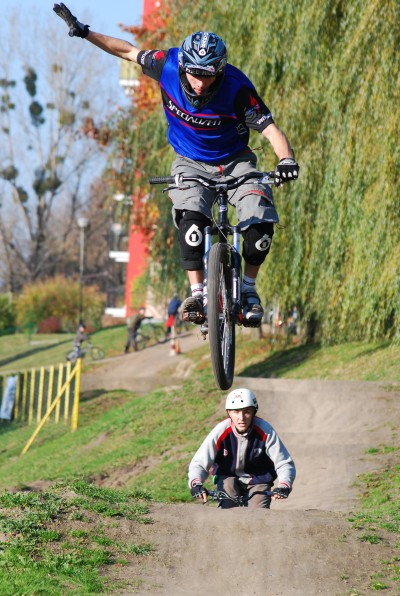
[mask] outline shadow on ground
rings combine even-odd
[[[278,378],[289,372],[313,356],[320,348],[320,344],[311,344],[289,348],[284,351],[275,352],[268,356],[262,361],[247,367],[240,372],[239,377],[251,377],[274,378]]]
[[[4,366],[10,363],[13,363],[17,361],[31,356],[36,354],[54,349],[55,345],[51,344],[45,346],[29,349],[21,353],[15,354],[7,358],[0,360],[0,366]],[[71,339],[61,340],[57,345],[57,347],[64,344],[71,344]]]

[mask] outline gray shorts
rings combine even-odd
[[[229,198],[229,204],[235,207],[239,226],[244,231],[249,225],[265,222],[279,223],[279,217],[273,202],[272,189],[267,185],[259,184],[250,180],[237,189],[228,192]],[[257,160],[256,155],[249,150],[237,154],[234,159],[230,159],[219,164],[211,164],[207,162],[200,162],[184,157],[178,156],[174,161],[171,168],[171,175],[181,174],[192,175],[200,175],[207,178],[221,176],[221,167],[223,176],[239,176],[252,171],[257,177],[260,173],[256,166]],[[196,183],[190,183],[190,187],[186,189],[173,189],[168,193],[173,203],[173,218],[176,223],[176,211],[188,210],[200,212],[211,219],[212,213],[212,208],[216,195],[216,191],[207,189]]]

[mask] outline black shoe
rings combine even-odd
[[[262,322],[264,311],[261,305],[260,299],[256,291],[251,291],[242,293],[243,322],[244,327],[260,327]]]
[[[182,319],[187,322],[191,322],[197,324],[201,324],[204,322],[203,301],[202,297],[189,297],[182,303]]]

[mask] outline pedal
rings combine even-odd
[[[200,330],[203,337],[203,340],[207,340],[206,339],[208,332],[208,326],[207,322],[206,322],[202,324]]]
[[[262,323],[261,319],[260,321],[252,322],[247,320],[243,318],[242,321],[243,326],[247,328],[260,328]]]

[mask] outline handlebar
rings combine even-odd
[[[248,497],[242,496],[232,497],[226,492],[222,490],[211,490],[207,492],[208,498],[213,501],[218,501],[229,500],[239,505],[243,505],[251,499],[254,495],[260,494],[268,496],[273,496],[275,491],[255,491]],[[204,503],[207,502],[205,497],[203,500]]]
[[[164,184],[173,185],[177,188],[184,188],[186,182],[195,182],[207,188],[219,190],[232,190],[238,187],[245,182],[251,179],[263,184],[276,185],[275,171],[271,171],[256,175],[253,173],[247,173],[238,177],[226,177],[206,178],[202,176],[196,176],[177,174],[176,176],[154,177],[149,178],[149,184]]]

